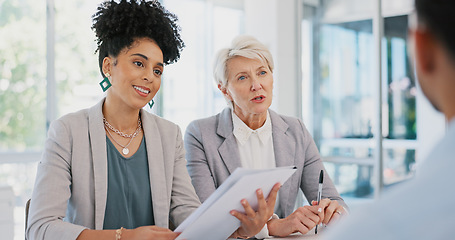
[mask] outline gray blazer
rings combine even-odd
[[[104,128],[102,109],[104,99],[94,107],[64,116],[51,124],[43,155],[38,167],[37,175],[31,201],[28,225],[26,232],[27,239],[76,239],[82,230],[86,228],[103,230],[107,193],[107,163],[106,136]],[[168,227],[170,221],[177,226],[200,205],[185,166],[184,149],[180,130],[178,126],[166,120],[141,110],[141,115],[146,144],[150,172],[149,173],[155,224],[161,227]]]
[[[233,133],[233,126],[230,108],[226,108],[220,113],[211,117],[191,122],[187,128],[184,140],[186,152],[187,167],[194,186],[201,202],[205,201],[227,178],[235,169],[241,166],[240,157],[235,137]],[[321,169],[325,170],[317,148],[311,136],[302,122],[297,118],[280,115],[269,109],[272,125],[272,132],[276,165],[277,167],[286,166],[297,166],[297,171],[289,180],[283,184],[279,192],[279,200],[277,214],[282,218],[291,214],[294,210],[298,189],[301,189],[309,201],[317,199],[318,183],[319,174]],[[339,195],[328,175],[325,173],[322,197],[340,201],[340,205],[347,206]]]

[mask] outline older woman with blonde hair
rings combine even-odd
[[[214,67],[214,76],[216,84],[227,101],[229,106],[217,115],[193,121],[187,128],[184,140],[186,152],[187,167],[197,194],[203,203],[227,178],[238,167],[260,169],[287,166],[297,166],[297,171],[288,181],[284,183],[279,191],[275,213],[260,233],[255,237],[262,238],[269,236],[286,236],[292,233],[299,232],[305,234],[321,222],[325,224],[337,219],[346,213],[346,205],[338,193],[329,177],[325,173],[322,199],[318,205],[313,201],[311,206],[304,206],[294,210],[298,190],[301,189],[309,201],[316,200],[318,189],[318,177],[320,172],[324,167],[316,146],[310,134],[301,120],[297,118],[280,115],[269,109],[271,105],[273,96],[273,73],[274,65],[272,56],[267,47],[251,36],[240,36],[234,39],[230,48],[221,49],[216,56]]]

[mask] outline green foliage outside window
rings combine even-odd
[[[45,13],[45,5],[43,1],[29,0],[0,1],[0,151],[10,150],[17,151],[41,148],[45,136],[46,76],[46,53],[45,34],[46,30]]]

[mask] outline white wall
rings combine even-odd
[[[269,47],[274,58],[275,65],[274,76],[274,96],[272,108],[281,114],[300,117],[299,84],[297,65],[297,60],[299,56],[299,52],[297,46],[297,19],[296,0],[244,0],[245,18],[245,30],[246,34],[254,36]]]

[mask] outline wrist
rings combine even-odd
[[[122,238],[122,236],[124,228],[122,227],[116,230],[115,231],[115,240],[121,240]]]
[[[134,239],[133,235],[133,231],[132,229],[120,228],[123,229],[119,232],[121,232],[119,240],[123,240]],[[117,240],[118,233],[120,229],[117,229],[115,233],[116,233],[115,237],[116,237],[115,239]]]
[[[235,231],[235,232],[233,237],[236,238],[244,239],[248,239],[249,237],[246,235],[241,234],[240,231],[241,227],[239,228]]]
[[[276,231],[279,229],[280,229],[280,223],[281,219],[277,219],[273,218],[267,222],[267,227],[269,234],[269,236],[277,236],[281,235]]]

